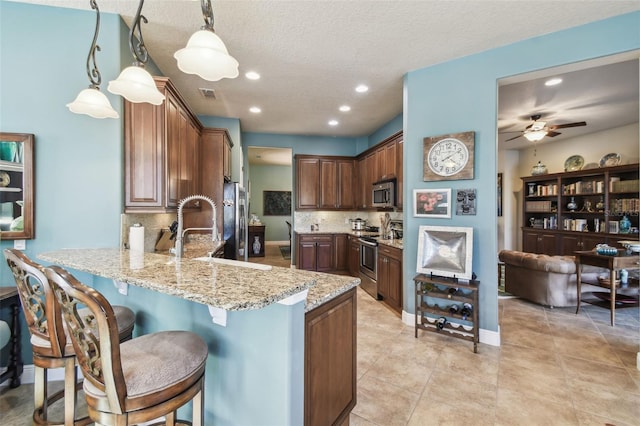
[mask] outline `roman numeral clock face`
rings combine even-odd
[[[473,179],[473,164],[474,132],[463,133],[424,138],[424,181],[469,179]]]

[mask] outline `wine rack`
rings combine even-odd
[[[414,277],[416,297],[415,337],[418,338],[418,329],[443,334],[473,342],[474,346],[474,353],[477,353],[477,346],[479,342],[479,320],[478,291],[479,281],[473,280],[467,281],[459,280],[454,278],[438,277],[431,275],[419,274]],[[463,307],[466,303],[472,305],[472,311],[470,315],[463,315]],[[453,305],[457,305],[459,309],[455,312],[451,309]]]

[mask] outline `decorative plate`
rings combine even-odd
[[[0,187],[7,187],[10,183],[10,177],[8,173],[4,172],[0,172]]]
[[[564,168],[566,172],[572,171],[576,171],[581,170],[584,164],[584,159],[582,156],[578,155],[573,155],[566,159],[565,163],[564,164]]]
[[[609,153],[602,157],[599,163],[600,167],[611,167],[620,164],[621,157],[620,154],[616,153]]]

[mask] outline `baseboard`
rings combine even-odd
[[[290,245],[290,241],[286,240],[282,241],[265,241],[265,245],[269,246],[274,245],[279,245],[277,246],[286,245]]]
[[[23,365],[23,372],[20,378],[21,384],[33,384],[35,375],[35,369],[34,365],[30,364],[31,365]],[[47,369],[47,379],[49,382],[60,381],[64,381],[64,368],[57,368],[53,369]],[[8,386],[10,381],[6,380],[5,382],[0,385],[0,389]],[[82,375],[78,368],[78,379],[81,380],[82,379]],[[0,369],[0,373],[4,372],[8,368],[4,367]]]
[[[500,331],[495,331],[487,330],[480,328],[479,331],[479,342],[493,346],[500,346]],[[415,326],[415,315],[402,310],[402,322],[407,325],[411,326]]]

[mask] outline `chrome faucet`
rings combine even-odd
[[[207,196],[201,195],[192,195],[180,200],[178,208],[178,227],[176,235],[176,242],[173,251],[177,258],[182,258],[184,251],[184,237],[188,231],[205,230],[212,230],[212,241],[216,242],[220,240],[217,228],[217,209],[213,200]],[[212,208],[212,228],[191,228],[183,229],[183,208],[185,204],[194,200],[202,200],[208,202]]]

